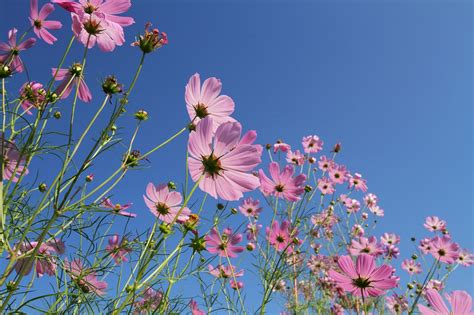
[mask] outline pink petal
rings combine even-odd
[[[55,9],[53,5],[50,3],[44,4],[40,11],[38,16],[39,20],[45,20],[45,18],[51,14]]]

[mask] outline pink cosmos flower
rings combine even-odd
[[[199,188],[215,198],[220,198],[226,200],[237,200],[243,197],[243,193],[256,189],[259,185],[259,181],[257,177],[250,173],[261,161],[261,156],[262,150],[260,146],[241,142],[240,137],[242,128],[239,122],[227,122],[220,125],[213,137],[213,129],[214,123],[211,117],[205,117],[197,126],[195,132],[191,132],[188,144],[189,156],[188,160],[190,175],[195,182],[199,180]]]
[[[318,166],[321,171],[326,172],[333,168],[335,163],[334,162],[334,161],[329,159],[325,156],[321,156],[319,161],[318,162]]]
[[[293,247],[292,245],[298,234],[298,230],[295,228],[291,228],[291,225],[289,221],[285,220],[281,224],[275,220],[271,227],[266,227],[266,235],[268,242],[269,240],[270,245],[274,246],[277,251],[286,251],[286,253],[291,254],[293,251]]]
[[[248,223],[246,227],[246,234],[247,240],[256,241],[259,232],[262,227],[262,225],[261,224],[253,223]]]
[[[46,19],[54,10],[54,6],[50,3],[44,4],[40,11],[38,11],[38,0],[30,0],[30,14],[29,19],[33,28],[33,30],[38,37],[42,39],[47,43],[51,45],[58,39],[55,37],[48,31],[49,29],[54,30],[60,29],[62,26],[61,22],[57,21],[47,21]]]
[[[23,153],[23,156],[16,146],[14,142],[4,139],[4,135],[0,132],[0,152],[2,153],[3,169],[3,176],[2,180],[10,180],[16,183],[21,175],[22,173],[27,174],[30,172],[25,168],[26,158]]]
[[[175,222],[182,223],[188,220],[191,211],[189,208],[181,206],[182,200],[182,194],[176,191],[170,191],[167,184],[160,184],[155,186],[153,183],[148,183],[146,190],[146,195],[143,195],[144,201],[154,216],[166,223],[170,224]]]
[[[468,267],[474,264],[474,255],[470,253],[467,249],[463,249],[459,251],[459,256],[457,260],[457,263],[464,266]]]
[[[369,194],[365,195],[363,199],[366,206],[369,208],[376,206],[378,201],[378,197],[375,194],[371,193],[367,193]]]
[[[344,165],[338,165],[334,163],[334,164],[329,170],[329,176],[332,181],[336,184],[341,184],[348,180],[348,177],[349,173]]]
[[[442,220],[436,216],[429,216],[431,217],[427,217],[425,221],[424,227],[430,231],[434,232],[438,231],[442,231],[446,229],[446,221]]]
[[[364,236],[365,232],[364,228],[359,224],[354,224],[351,231],[351,235],[360,237]]]
[[[377,238],[374,236],[372,236],[368,238],[364,237],[359,237],[359,241],[355,240],[352,240],[351,243],[350,248],[349,246],[348,251],[351,255],[356,256],[364,254],[367,254],[376,257],[382,254],[383,253],[383,249],[381,245],[377,243]]]
[[[344,202],[344,204],[348,213],[355,213],[359,211],[361,207],[361,205],[359,201],[355,199],[350,198],[346,198]]]
[[[242,201],[241,205],[239,206],[239,210],[244,216],[249,217],[253,217],[257,216],[261,213],[262,209],[260,206],[260,201],[256,199],[254,201],[254,199],[250,197]]]
[[[52,256],[55,254],[59,255],[65,253],[65,244],[60,240],[53,240],[41,244],[37,254],[36,258],[20,258],[14,265],[15,271],[19,274],[26,275],[30,273],[34,265],[37,276],[41,277],[45,274],[52,276],[56,273],[57,266],[56,259]],[[36,247],[38,243],[36,242],[22,242],[17,248],[17,254],[20,255],[28,252]]]
[[[387,245],[395,245],[400,243],[400,236],[397,235],[392,233],[384,233],[381,237],[380,239],[382,244]]]
[[[317,187],[321,192],[322,194],[326,195],[334,193],[335,189],[334,184],[327,178],[326,177],[318,179],[318,183]]]
[[[302,142],[302,144],[304,148],[304,152],[309,153],[316,153],[322,150],[323,148],[323,142],[318,136],[314,135],[310,135],[310,136],[303,137]]]
[[[353,175],[349,175],[349,188],[353,188],[357,191],[367,192],[368,188],[366,183],[368,182],[364,179],[363,179],[361,174],[357,173],[356,173],[352,176]]]
[[[239,290],[243,289],[244,285],[245,284],[241,281],[238,281],[230,280],[229,285],[230,283],[231,288],[233,288],[235,290]]]
[[[427,290],[426,299],[429,303],[431,307],[429,307],[419,304],[418,307],[419,310],[422,315],[442,315],[446,314],[462,315],[460,314],[469,315],[473,315],[474,311],[472,308],[472,299],[470,295],[465,291],[453,291],[451,295],[444,295],[450,304],[451,310],[447,307],[440,294],[435,290]]]
[[[290,150],[287,153],[286,157],[286,161],[291,164],[297,165],[298,166],[303,165],[305,160],[305,156],[298,150],[297,150],[294,152]]]
[[[435,279],[431,279],[426,286],[426,291],[432,289],[433,289],[439,292],[443,290],[444,288],[444,284],[442,281]],[[425,291],[424,293],[426,293]]]
[[[19,73],[23,72],[24,68],[23,63],[20,57],[20,52],[28,49],[32,47],[35,43],[37,39],[31,38],[27,39],[18,45],[17,42],[16,35],[18,30],[14,28],[8,31],[8,43],[0,42],[0,62],[4,64],[9,66],[14,71]]]
[[[428,254],[430,252],[431,248],[431,241],[433,241],[429,238],[425,238],[421,240],[420,241],[419,249],[422,251],[423,254]]]
[[[101,296],[105,295],[107,287],[108,286],[106,282],[98,280],[97,275],[93,269],[88,268],[84,267],[82,261],[78,259],[74,259],[73,262],[65,261],[65,266],[66,270],[69,274],[72,279],[85,294],[91,292]]]
[[[452,241],[449,235],[444,235],[443,237],[435,236],[431,241],[431,248],[429,252],[437,259],[442,262],[449,264],[453,264],[457,260],[459,256],[459,252],[460,248],[458,244]]]
[[[291,150],[291,146],[288,144],[284,143],[279,140],[278,142],[273,145],[273,149],[274,153],[280,151],[285,153]]]
[[[134,303],[134,310],[133,314],[154,314],[158,311],[162,301],[163,297],[163,293],[160,291],[155,291],[152,287],[148,287],[143,293],[140,299]]]
[[[299,197],[304,191],[304,187],[303,185],[306,179],[306,175],[301,174],[293,178],[294,170],[293,166],[289,165],[286,166],[281,174],[279,163],[273,162],[269,166],[269,171],[272,179],[268,178],[260,168],[259,175],[261,185],[261,189],[264,195],[273,195],[279,198],[283,198],[289,201],[297,201],[301,198]]]
[[[338,265],[342,273],[332,270],[329,271],[329,275],[344,291],[349,292],[356,296],[369,297],[367,296],[375,297],[385,294],[385,291],[393,288],[397,286],[397,279],[391,275],[393,270],[391,266],[385,264],[378,267],[375,264],[375,257],[370,255],[362,254],[357,257],[356,265],[350,256],[341,256],[338,260]]]
[[[137,216],[137,214],[128,212],[126,210],[133,204],[129,203],[124,205],[118,204],[113,204],[110,198],[105,198],[101,203],[101,205],[105,208],[107,208],[113,210],[115,214],[121,215],[127,217],[133,218]]]
[[[215,269],[212,265],[208,265],[209,273],[215,277],[218,278],[225,278],[223,279],[232,278],[236,277],[234,278],[240,277],[244,275],[244,271],[243,270],[237,271],[236,270],[234,266],[230,265],[225,266],[220,264],[215,267]]]
[[[42,84],[37,82],[32,81],[24,83],[20,89],[20,103],[23,109],[28,115],[32,115],[30,109],[40,107],[44,103],[46,96],[46,92],[44,89]]]
[[[189,305],[189,306],[191,310],[191,315],[206,315],[206,312],[199,309],[197,302],[192,299],[191,298]]]
[[[387,296],[385,299],[385,304],[389,310],[390,311],[394,314],[402,314],[403,312],[408,310],[408,302],[405,297],[406,296],[400,295],[395,294],[391,296]]]
[[[82,69],[82,65],[77,63],[68,69],[62,69],[52,68],[52,75],[56,81],[62,81],[56,89],[56,93],[63,99],[67,98],[70,94],[74,86],[79,84],[78,95],[79,99],[85,102],[89,102],[93,99],[90,91],[88,87],[83,78]]]
[[[217,254],[221,257],[228,257],[233,258],[237,257],[237,254],[244,251],[244,247],[236,245],[242,241],[242,234],[238,233],[234,234],[231,228],[224,229],[222,234],[220,235],[215,227],[211,229],[210,233],[205,236],[206,245],[206,249],[212,254]]]
[[[123,262],[127,262],[128,260],[129,259],[125,256],[132,251],[130,247],[128,247],[127,242],[128,241],[124,238],[123,237],[121,241],[118,234],[114,234],[113,236],[109,238],[108,242],[108,246],[106,247],[106,251],[110,253],[110,255],[114,260],[116,264],[120,264]]]
[[[369,208],[369,211],[375,215],[381,217],[385,216],[384,215],[384,210],[378,206],[376,205],[377,206],[373,206]]]
[[[234,112],[234,102],[228,95],[219,95],[222,88],[222,84],[220,80],[214,77],[206,79],[201,87],[200,75],[197,73],[190,77],[189,81],[185,89],[185,99],[189,116],[194,124],[198,124],[200,120],[206,117],[212,117],[212,131],[215,132],[218,126],[226,122],[235,122],[235,120],[229,116]]]
[[[410,275],[416,274],[420,274],[422,271],[421,267],[421,263],[417,263],[417,262],[413,260],[405,259],[402,263],[401,265],[402,269],[406,270]]]
[[[384,251],[385,257],[390,259],[394,258],[398,258],[398,257],[400,253],[400,249],[394,245],[390,244],[385,246],[384,247]]]

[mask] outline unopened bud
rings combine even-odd
[[[144,110],[140,110],[138,111],[134,114],[134,115],[137,120],[142,121],[147,120],[148,118],[148,113]]]

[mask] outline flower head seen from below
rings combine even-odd
[[[75,259],[71,262],[65,260],[65,266],[66,270],[75,284],[80,288],[83,293],[94,293],[100,296],[105,295],[105,291],[108,286],[106,282],[98,280],[97,274],[93,269],[85,267],[80,259]]]
[[[204,311],[200,310],[198,305],[196,301],[192,299],[191,299],[189,303],[189,306],[191,311],[191,315],[205,315],[208,314]]]
[[[22,42],[18,44],[17,41],[17,29],[14,28],[8,31],[8,42],[0,42],[0,62],[8,66],[15,72],[21,73],[24,69],[23,63],[20,57],[20,52],[28,49],[32,47],[35,43],[37,39],[31,38],[27,39]]]
[[[188,147],[189,153],[188,163],[191,176],[195,182],[199,181],[199,188],[213,197],[231,201],[240,199],[244,192],[248,192],[256,189],[259,185],[259,180],[251,172],[261,161],[261,148],[257,145],[242,143],[240,139],[242,127],[238,122],[228,122],[220,125],[213,137],[213,128],[214,124],[212,118],[206,116],[197,126],[196,131],[192,132],[189,137]]]
[[[276,162],[271,162],[269,166],[270,178],[266,176],[263,170],[259,170],[259,176],[261,184],[261,189],[264,195],[273,195],[279,198],[283,198],[289,201],[297,201],[301,198],[299,197],[305,190],[303,185],[306,180],[306,176],[303,173],[293,178],[294,170],[293,166],[289,165],[286,166],[280,174],[280,165]]]
[[[90,102],[92,99],[92,95],[88,87],[83,78],[83,69],[81,64],[76,63],[72,65],[69,69],[62,69],[52,68],[52,75],[56,81],[62,81],[56,89],[56,93],[62,100],[68,97],[73,89],[73,87],[78,87],[78,98],[84,102]]]
[[[447,315],[451,314],[454,315],[473,315],[474,311],[472,308],[472,297],[465,291],[453,291],[450,295],[446,294],[445,296],[450,304],[451,308],[449,309],[441,296],[438,291],[433,289],[429,289],[426,293],[426,300],[430,303],[430,308],[424,305],[418,304],[418,308],[421,314],[422,315]]]
[[[225,266],[221,264],[220,264],[215,267],[211,266],[213,265],[208,265],[208,269],[210,274],[215,277],[217,278],[221,278],[225,279],[241,277],[245,274],[243,270],[237,271],[236,270],[234,266],[230,265]]]
[[[377,238],[374,236],[370,236],[369,238],[361,237],[357,240],[352,240],[350,245],[348,251],[351,255],[356,256],[363,254],[367,254],[376,257],[383,253],[383,249],[381,245],[377,242]]]
[[[458,244],[452,241],[449,235],[445,235],[441,237],[437,236],[431,240],[429,252],[438,260],[443,263],[452,264],[457,260],[459,256],[459,252],[460,248]]]
[[[30,14],[29,19],[33,28],[33,30],[38,37],[42,39],[47,43],[51,45],[58,39],[47,30],[56,30],[61,29],[62,25],[60,21],[46,20],[46,19],[54,10],[54,6],[50,3],[45,3],[41,9],[42,10],[38,10],[38,0],[30,0]]]
[[[212,117],[212,131],[215,132],[220,125],[225,122],[235,122],[235,120],[229,116],[234,112],[234,101],[228,95],[220,95],[222,88],[222,84],[220,80],[214,77],[211,77],[205,80],[201,87],[201,82],[200,75],[197,73],[190,77],[189,81],[185,89],[185,98],[188,114],[193,124],[197,125],[199,121],[207,117]]]
[[[266,235],[267,239],[272,246],[278,251],[284,251],[288,254],[294,253],[293,252],[296,238],[297,240],[298,231],[296,228],[292,228],[290,221],[284,220],[281,224],[275,220],[271,227],[266,227]],[[299,244],[299,239],[297,243]]]
[[[439,217],[435,216],[430,216],[426,218],[424,225],[424,227],[428,230],[432,232],[442,231],[446,230],[446,221],[440,219]]]
[[[152,314],[157,313],[159,308],[162,303],[163,296],[163,292],[154,290],[152,287],[147,287],[144,291],[140,298],[134,303],[134,310],[133,314]]]
[[[146,188],[146,195],[143,196],[145,203],[154,216],[167,224],[171,224],[176,222],[181,223],[187,221],[191,213],[190,209],[181,205],[183,199],[181,193],[174,191],[170,191],[167,184],[160,184],[155,186],[153,183],[149,183]]]
[[[121,240],[118,234],[114,234],[113,236],[109,238],[108,243],[106,250],[114,260],[116,264],[120,264],[123,262],[127,262],[128,260],[127,255],[131,252],[131,248],[128,246],[126,238],[123,237]]]
[[[417,263],[416,261],[408,259],[405,259],[402,263],[401,265],[402,269],[403,269],[409,273],[410,275],[419,274],[422,272],[421,265],[421,263]]]
[[[127,217],[133,218],[137,216],[137,214],[124,211],[131,207],[132,203],[122,205],[117,203],[118,204],[113,203],[110,198],[105,198],[101,203],[101,205],[105,208],[113,210],[113,212],[119,215]]]
[[[206,245],[206,249],[212,254],[216,254],[221,257],[226,257],[233,258],[237,257],[237,254],[244,251],[244,247],[236,245],[242,241],[242,234],[238,233],[233,233],[232,229],[228,228],[223,230],[222,234],[219,234],[216,228],[212,228],[210,232],[205,237]]]
[[[20,101],[22,108],[28,115],[32,115],[31,108],[40,108],[44,104],[46,97],[46,92],[44,89],[42,84],[37,82],[31,81],[33,82],[28,82],[24,83],[20,89]]]
[[[38,257],[36,258],[21,258],[14,264],[14,268],[17,273],[25,275],[29,274],[34,266],[37,276],[41,277],[45,274],[52,276],[55,275],[57,267],[56,258],[52,255],[57,255],[64,254],[65,250],[65,246],[62,240],[52,240],[41,244],[37,253]],[[26,253],[38,246],[38,242],[24,242],[17,246],[18,255]]]
[[[145,30],[143,35],[139,35],[135,42],[132,43],[132,45],[140,48],[143,53],[150,53],[168,44],[168,40],[167,33],[161,32],[156,28],[150,31],[151,23],[147,23],[145,26]]]
[[[2,180],[10,180],[15,183],[18,182],[20,176],[25,175],[29,173],[28,169],[24,166],[26,162],[26,154],[24,153],[22,154],[13,141],[10,141],[4,138],[4,134],[0,133],[0,146],[1,158],[0,162],[4,165],[2,165],[3,169]]]
[[[358,256],[355,264],[350,256],[343,256],[339,257],[337,263],[341,272],[332,269],[329,271],[329,275],[343,290],[356,296],[369,297],[369,296],[374,297],[385,294],[386,290],[392,289],[397,286],[398,279],[392,276],[393,269],[388,265],[382,265],[377,267],[375,263],[375,257],[370,255],[362,254]]]
[[[242,201],[241,205],[239,206],[239,210],[244,216],[249,217],[255,217],[259,215],[262,210],[260,206],[260,201],[256,199],[254,201],[254,199],[250,197]]]
[[[302,142],[303,147],[305,152],[308,153],[316,153],[322,150],[323,148],[323,142],[318,136],[314,135],[310,135],[310,136],[303,137]]]

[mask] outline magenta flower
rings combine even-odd
[[[318,162],[318,166],[321,171],[326,172],[333,168],[335,163],[334,162],[334,161],[329,159],[325,156],[321,156],[319,161]]]
[[[286,166],[281,174],[279,163],[273,162],[269,164],[269,171],[272,179],[268,178],[262,170],[259,170],[259,176],[261,185],[261,189],[264,195],[273,195],[279,198],[283,198],[289,201],[298,201],[300,196],[304,191],[304,187],[303,185],[306,179],[306,175],[301,174],[293,178],[294,170],[293,166],[289,165]]]
[[[191,298],[189,305],[189,306],[191,310],[191,315],[206,315],[206,312],[199,309],[197,302],[192,299]]]
[[[237,254],[244,251],[244,247],[236,245],[242,241],[242,234],[238,233],[234,234],[231,228],[227,228],[223,230],[222,234],[220,235],[215,227],[211,229],[210,233],[205,236],[206,248],[211,254],[217,254],[221,257],[228,257],[233,258],[237,257]]]
[[[457,263],[466,267],[468,267],[474,264],[474,255],[470,253],[467,249],[463,249],[459,251],[459,256],[457,260]]]
[[[254,199],[250,197],[242,201],[241,205],[239,206],[239,210],[244,216],[249,217],[254,217],[259,215],[262,210],[260,206],[260,201],[256,199],[254,201]]]
[[[434,232],[438,231],[442,231],[446,230],[446,221],[442,220],[436,216],[429,216],[431,217],[427,217],[424,224],[424,227],[430,231]]]
[[[474,311],[472,308],[472,299],[470,295],[465,291],[453,291],[451,295],[444,295],[450,304],[451,308],[450,311],[440,295],[437,290],[429,289],[426,293],[426,299],[429,303],[431,307],[424,306],[419,304],[418,307],[419,310],[422,315],[440,315],[449,314],[458,315],[456,314],[473,315]]]
[[[323,148],[323,142],[318,136],[314,135],[310,135],[310,136],[303,137],[302,142],[302,144],[304,148],[304,152],[309,153],[316,153],[322,150]]]
[[[374,235],[368,238],[364,237],[360,237],[358,241],[353,239],[349,248],[348,249],[349,254],[356,256],[366,254],[376,257],[383,254],[383,249],[381,245],[377,243],[377,239]]]
[[[274,153],[279,152],[277,151],[285,152],[285,153],[291,150],[291,146],[288,144],[284,143],[280,141],[276,141],[278,142],[273,145],[273,149]]]
[[[321,192],[322,194],[326,195],[334,193],[335,189],[334,184],[327,178],[326,177],[318,179],[318,183],[317,187]]]
[[[123,262],[127,262],[128,260],[129,259],[125,256],[132,251],[130,247],[128,247],[127,242],[128,241],[124,238],[123,237],[121,241],[118,234],[114,234],[113,236],[109,238],[108,243],[108,247],[107,245],[106,250],[114,260],[116,264],[120,264]]]
[[[74,86],[79,84],[78,93],[78,98],[84,102],[89,102],[93,99],[90,91],[88,87],[83,78],[82,68],[81,64],[75,63],[71,68],[67,69],[62,69],[52,68],[52,75],[56,81],[62,81],[56,89],[56,93],[63,99],[67,98],[70,94]]]
[[[208,117],[212,117],[212,131],[215,132],[218,126],[226,122],[235,122],[235,120],[229,116],[234,112],[234,102],[228,95],[219,95],[222,88],[222,84],[220,80],[214,77],[206,79],[201,87],[200,75],[197,73],[190,77],[189,81],[185,89],[185,99],[189,116],[193,123],[197,125],[201,119]]]
[[[199,188],[215,198],[220,198],[226,200],[237,200],[243,197],[243,193],[256,189],[259,185],[259,181],[257,177],[250,173],[261,161],[261,155],[262,151],[260,146],[249,144],[241,143],[240,137],[242,128],[239,122],[229,122],[221,124],[217,129],[213,138],[213,128],[214,124],[212,118],[206,117],[198,124],[195,132],[191,132],[189,137],[188,148],[190,157],[188,158],[189,170],[192,178],[195,182],[199,180]]]
[[[298,166],[303,165],[305,160],[305,156],[298,150],[297,150],[294,152],[290,150],[287,153],[286,157],[286,161],[291,164],[297,165]]]
[[[3,163],[3,176],[2,180],[10,180],[16,183],[19,179],[22,173],[27,174],[30,172],[25,168],[26,158],[18,149],[13,141],[9,141],[4,139],[4,135],[0,132],[0,144],[1,160]]]
[[[271,227],[266,227],[266,235],[267,239],[272,246],[278,251],[284,251],[290,255],[293,251],[293,246],[292,246],[295,242],[299,244],[300,240],[297,240],[298,230],[295,228],[291,228],[291,225],[289,221],[285,220],[281,224],[275,220]]]
[[[33,28],[33,30],[38,37],[42,39],[47,43],[52,45],[57,39],[48,31],[49,29],[54,30],[60,29],[62,26],[61,22],[57,21],[47,21],[46,19],[54,10],[54,6],[50,3],[44,4],[40,11],[38,11],[38,0],[30,0],[30,14],[29,19]]]
[[[230,265],[225,266],[221,264],[220,264],[215,267],[215,269],[212,265],[208,265],[209,273],[215,277],[218,278],[228,279],[229,278],[234,278],[240,277],[244,275],[244,271],[243,270],[237,271],[236,270],[234,266]]]
[[[342,273],[332,270],[329,271],[329,275],[344,291],[349,292],[356,296],[368,297],[369,296],[373,297],[385,294],[385,291],[393,288],[397,286],[397,279],[391,275],[393,270],[389,265],[382,265],[376,268],[375,261],[375,257],[366,254],[362,254],[357,257],[356,265],[350,256],[341,256],[338,260],[338,265]]]
[[[444,235],[443,237],[435,236],[431,241],[431,248],[429,251],[435,258],[442,262],[449,264],[453,264],[457,260],[459,256],[459,252],[460,248],[458,244],[452,241],[449,235]]]
[[[123,205],[116,203],[118,204],[113,204],[110,198],[105,198],[101,203],[101,205],[105,208],[107,208],[113,210],[115,214],[121,215],[127,217],[133,218],[137,216],[137,214],[124,211],[126,210],[132,205],[131,203]]]
[[[81,290],[85,293],[89,293],[91,292],[101,296],[105,295],[107,287],[108,286],[106,282],[98,280],[97,275],[93,269],[88,268],[84,267],[82,261],[78,259],[75,259],[71,262],[65,260],[65,266],[66,270],[69,274],[72,279]]]
[[[334,163],[334,164],[329,170],[329,176],[332,181],[336,184],[341,184],[348,180],[348,177],[349,173],[344,165],[338,165]]]
[[[41,277],[45,274],[52,276],[56,273],[57,267],[56,259],[52,256],[55,254],[59,255],[65,253],[65,244],[60,240],[53,240],[41,244],[37,253],[37,257],[35,258],[27,257],[29,258],[20,258],[14,265],[15,271],[19,274],[28,275],[31,271],[34,264],[35,267],[35,271],[38,277]],[[36,242],[22,242],[17,248],[17,254],[20,255],[28,252],[36,247],[38,243]]]
[[[421,263],[417,263],[417,262],[413,260],[405,259],[402,263],[401,265],[402,269],[406,270],[410,275],[416,274],[420,274],[422,271],[421,267]]]
[[[44,103],[46,96],[46,92],[44,89],[42,84],[37,82],[31,81],[33,82],[28,82],[24,83],[20,89],[20,98],[19,96],[20,103],[23,109],[28,115],[32,115],[30,109],[34,108],[38,108]]]
[[[349,177],[349,188],[353,188],[357,191],[367,192],[368,188],[366,182],[368,182],[364,179],[363,179],[361,174],[357,173],[356,173],[352,176],[353,175],[348,175]]]
[[[191,212],[189,208],[181,206],[182,200],[182,194],[176,191],[170,191],[167,184],[160,184],[155,186],[153,183],[148,183],[146,190],[146,195],[142,195],[147,206],[155,217],[168,224],[176,222],[181,223],[187,221]]]
[[[0,62],[4,64],[9,66],[13,71],[21,73],[24,69],[23,63],[19,55],[21,51],[27,50],[32,47],[35,43],[37,39],[30,38],[17,45],[16,39],[17,29],[14,28],[8,31],[8,43],[0,42]]]

